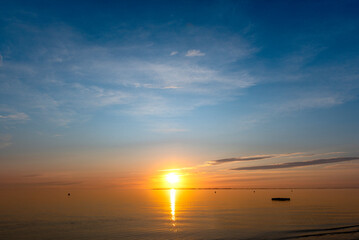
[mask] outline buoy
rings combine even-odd
[[[272,201],[290,201],[290,198],[283,198],[279,197],[281,198],[272,198]]]
[[[69,193],[66,195],[70,196],[72,194]]]
[[[216,191],[213,192],[216,193]]]

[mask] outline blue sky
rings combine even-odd
[[[358,157],[359,129],[359,78],[359,28],[358,3],[354,1],[126,1],[117,2],[97,1],[1,1],[0,6],[0,156],[3,169],[35,173],[49,171],[76,172],[89,167],[126,172],[140,172],[162,168],[176,168],[196,166],[211,160],[268,154],[301,153],[321,154],[336,153],[334,157]],[[281,159],[269,158],[264,163],[282,163]],[[225,169],[248,167],[236,164]],[[306,161],[316,161],[308,155]]]

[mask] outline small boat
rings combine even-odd
[[[272,201],[290,201],[290,198],[272,198]]]

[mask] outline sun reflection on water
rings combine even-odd
[[[175,226],[176,216],[175,217],[175,212],[176,196],[176,191],[175,189],[171,189],[170,191],[170,195],[171,209],[171,215],[172,225]]]

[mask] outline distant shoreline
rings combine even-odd
[[[309,190],[314,189],[312,190],[317,190],[324,189],[322,190],[328,189],[326,190],[335,189],[359,189],[359,187],[347,187],[341,188],[343,187],[337,188],[330,187],[326,188],[325,187],[311,188],[229,188],[231,187],[222,188],[218,187],[220,188],[153,188],[149,190],[169,190],[173,189],[180,190],[292,190],[297,189],[295,190],[305,189]]]

